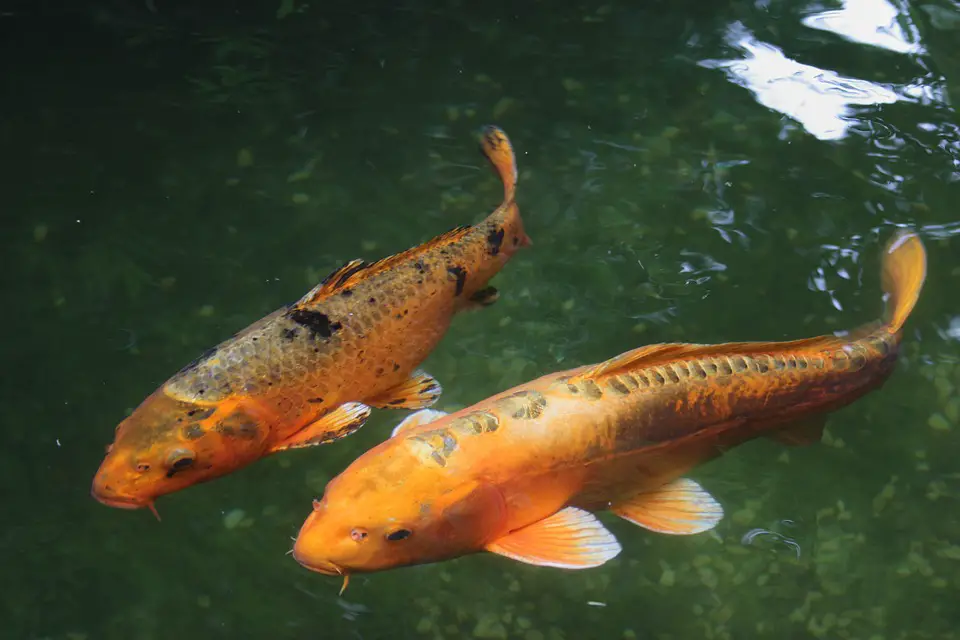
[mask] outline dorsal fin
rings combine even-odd
[[[647,346],[632,350],[593,366],[573,376],[571,382],[587,379],[595,379],[683,359],[692,359],[717,356],[738,355],[758,355],[779,352],[822,349],[841,346],[849,341],[831,335],[784,342],[747,342],[723,343],[714,345],[686,343],[664,343]]]
[[[451,244],[460,240],[473,227],[467,226],[459,226],[435,237],[424,243],[372,263],[367,263],[360,259],[353,260],[335,270],[318,285],[300,300],[299,305],[309,305],[314,304],[328,296],[353,286],[365,279],[376,275],[393,268],[401,263],[414,260],[419,256],[442,246]]]

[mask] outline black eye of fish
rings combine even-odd
[[[176,460],[171,466],[171,468],[177,470],[181,470],[188,467],[192,465],[194,461],[192,457],[183,457]]]
[[[179,449],[172,452],[171,453],[168,458],[168,475],[181,471],[191,466],[195,460],[192,452],[184,449]]]
[[[387,535],[385,539],[392,541],[397,541],[402,540],[407,538],[411,535],[412,531],[405,529],[399,529],[392,532]]]
[[[137,471],[141,472],[145,472],[149,470],[150,469],[150,465],[145,463],[138,463],[136,467]]]

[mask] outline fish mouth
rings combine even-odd
[[[342,568],[329,560],[319,559],[315,557],[304,548],[299,539],[295,541],[292,551],[293,558],[302,566],[311,571],[330,576],[346,576],[347,572]]]
[[[153,501],[121,494],[110,488],[99,476],[94,479],[91,489],[91,495],[99,502],[107,506],[124,509],[135,509],[147,507],[151,505]]]
[[[295,545],[293,552],[293,558],[302,566],[311,571],[330,576],[342,576],[347,575],[345,571],[334,563],[327,561],[322,561],[307,557],[303,553],[299,553]]]
[[[106,496],[99,493],[95,490],[90,493],[98,502],[107,506],[124,509],[130,509],[130,510],[142,508],[149,506],[149,502],[132,498],[116,496]]]

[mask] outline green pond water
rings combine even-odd
[[[960,85],[960,4],[947,0],[548,3],[390,2],[116,2],[13,3],[0,9],[0,155],[4,320],[0,479],[3,489],[0,637],[22,639],[317,638],[724,639],[767,638],[960,639],[960,252],[960,129],[952,103]],[[159,524],[149,512],[109,509],[89,497],[90,482],[117,423],[173,372],[233,332],[300,295],[349,258],[377,259],[488,214],[499,202],[502,189],[477,149],[476,131],[487,122],[504,127],[519,154],[519,205],[534,246],[518,254],[494,280],[502,299],[490,308],[461,316],[423,366],[445,386],[438,409],[458,408],[545,373],[597,361],[651,342],[795,339],[854,327],[880,314],[879,251],[897,226],[919,229],[928,247],[929,274],[895,373],[882,389],[831,415],[822,444],[790,449],[767,439],[750,442],[690,474],[721,502],[727,515],[713,533],[665,537],[601,513],[624,550],[604,567],[578,572],[524,565],[492,554],[356,577],[341,598],[339,580],[311,573],[285,555],[315,496],[359,454],[383,440],[407,412],[379,410],[359,433],[328,446],[273,456],[229,476],[158,500]]]

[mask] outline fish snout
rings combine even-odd
[[[126,509],[135,509],[145,507],[149,505],[148,501],[125,494],[118,490],[115,485],[111,483],[108,475],[102,467],[97,473],[94,478],[91,489],[91,495],[98,501],[107,506]]]
[[[302,566],[312,571],[326,575],[333,576],[337,576],[344,575],[344,571],[334,563],[319,556],[309,544],[305,543],[302,537],[298,537],[294,545],[292,554],[295,560]]]

